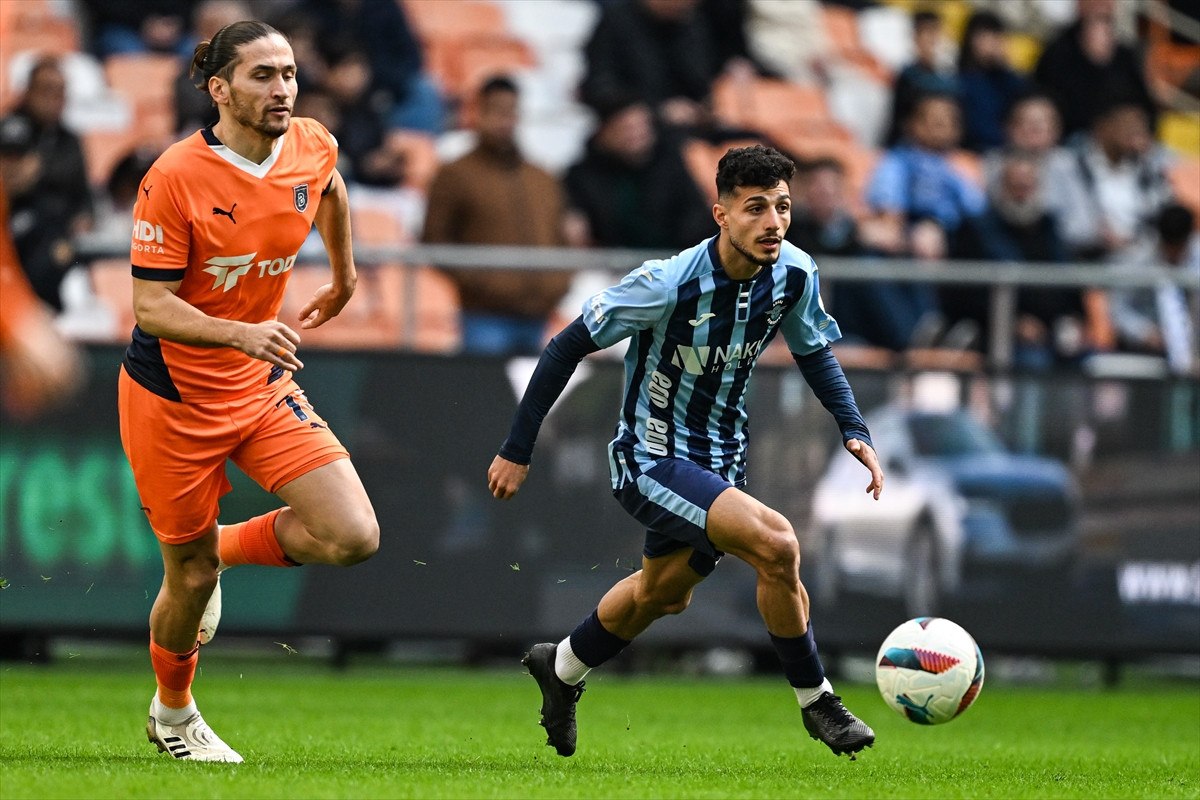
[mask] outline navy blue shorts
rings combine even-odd
[[[685,547],[691,547],[695,551],[688,564],[701,576],[710,575],[724,553],[715,547],[706,534],[707,513],[715,499],[733,485],[721,477],[687,459],[663,459],[613,494],[624,509],[647,528],[644,550],[645,557],[652,558],[663,556]]]

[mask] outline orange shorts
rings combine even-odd
[[[206,534],[218,518],[220,497],[232,489],[224,471],[229,458],[251,478],[272,494],[287,483],[312,470],[350,455],[314,410],[297,384],[287,374],[259,393],[225,402],[185,403],[162,398],[134,381],[122,366],[118,391],[121,441],[132,469],[143,508],[158,539],[166,544],[183,544]]]

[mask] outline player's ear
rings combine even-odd
[[[713,217],[718,226],[723,229],[727,228],[727,209],[720,202],[716,202],[712,209]]]
[[[219,76],[213,74],[208,81],[208,88],[210,96],[214,102],[218,105],[228,102],[229,96],[229,85],[227,81]]]

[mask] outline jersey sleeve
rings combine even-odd
[[[618,284],[605,289],[586,300],[582,310],[583,320],[592,339],[601,348],[606,348],[639,331],[653,326],[661,320],[666,312],[670,292],[662,269],[656,263],[648,262],[631,272]]]
[[[797,355],[808,355],[841,338],[842,334],[835,320],[826,312],[820,295],[818,273],[815,263],[809,259],[810,268],[801,297],[783,318],[780,329],[791,352]]]
[[[143,178],[133,212],[133,227],[131,235],[131,261],[134,276],[141,279],[171,281],[181,280],[189,262],[191,226],[172,180],[157,167],[152,167]]]

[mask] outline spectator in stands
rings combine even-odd
[[[389,109],[384,119],[389,126],[423,131],[434,134],[442,133],[444,126],[444,105],[437,86],[424,70],[423,52],[400,3],[395,0],[302,0],[298,10],[314,22],[321,40],[342,40],[356,43],[369,64],[371,75],[370,91],[379,107]]]
[[[965,28],[959,53],[958,64],[959,99],[963,112],[963,147],[980,153],[1004,143],[1004,121],[1015,102],[1030,89],[1028,82],[1009,66],[1007,51],[1007,29],[998,15],[987,11],[980,11],[972,15]]]
[[[946,256],[949,236],[953,236],[964,221],[983,212],[984,199],[981,189],[955,170],[947,157],[959,143],[961,132],[960,112],[955,99],[949,95],[931,94],[918,99],[906,124],[906,137],[899,145],[884,153],[869,182],[866,192],[866,200],[871,212],[863,231],[867,244],[888,255],[909,255],[926,259],[938,259]]]
[[[1067,252],[1058,231],[1056,219],[1045,204],[1040,185],[1043,179],[1039,161],[1032,155],[1015,152],[1005,156],[1000,164],[997,180],[989,186],[987,207],[982,215],[963,228],[955,254],[963,259],[1008,262],[1065,263]],[[1093,329],[1086,321],[1084,293],[1075,288],[1022,287],[1018,292],[1013,363],[1017,369],[1041,371],[1061,363],[1074,362],[1093,347],[1086,341],[1086,332]],[[990,330],[990,290],[986,287],[943,285],[938,293],[949,322],[970,321],[979,333]]]
[[[656,248],[676,251],[711,235],[712,221],[710,208],[683,161],[680,139],[669,130],[658,130],[652,113],[646,103],[630,93],[600,101],[600,122],[581,160],[569,168],[564,180],[571,210],[570,243],[577,246]]]
[[[797,170],[792,183],[793,199],[792,222],[785,235],[786,239],[812,255],[859,256],[865,252],[858,236],[858,229],[847,198],[845,167],[839,160],[827,157],[808,161],[797,161]]]
[[[699,0],[614,0],[602,7],[600,18],[585,48],[586,72],[580,89],[581,99],[594,108],[615,96],[631,94],[646,102],[664,124],[684,129],[703,129],[711,126],[711,116],[706,106],[712,84],[725,66],[719,61],[717,40],[704,16],[698,12]]]
[[[438,243],[550,246],[562,244],[564,203],[561,188],[554,177],[523,159],[514,137],[518,120],[518,89],[508,77],[495,77],[485,82],[478,93],[477,146],[465,156],[440,168],[429,188],[423,242]],[[489,354],[536,354],[542,349],[545,324],[572,282],[570,271],[545,271],[445,269],[460,291],[463,344],[465,352]]]
[[[188,35],[187,25],[195,0],[141,0],[135,3],[128,0],[84,0],[83,7],[88,17],[92,34],[92,48],[97,57],[103,59],[118,54],[150,52],[167,53],[190,58],[195,42]]]
[[[913,15],[913,38],[915,61],[902,69],[896,78],[893,88],[891,120],[885,140],[887,147],[895,146],[903,138],[903,122],[909,117],[917,99],[929,94],[957,95],[958,83],[953,63],[948,54],[948,42],[943,31],[942,17],[934,11],[922,10]]]
[[[192,54],[189,50],[182,62],[174,85],[175,129],[181,135],[186,135],[217,121],[217,109],[207,92],[198,92],[188,72]],[[222,28],[237,21],[255,18],[249,5],[241,0],[204,0],[195,6],[191,19],[191,33],[188,40],[194,42],[210,40]],[[297,60],[307,66],[307,62]]]
[[[952,96],[932,94],[918,99],[906,123],[906,136],[902,143],[884,154],[869,181],[865,198],[870,209],[859,230],[865,246],[883,255],[911,257],[923,261],[936,261],[948,257],[950,242],[964,222],[984,211],[983,192],[954,169],[947,157],[960,140],[959,107]],[[892,333],[887,339],[873,342],[894,349],[932,345],[944,327],[935,291],[926,284],[912,282],[889,285],[881,281],[876,292],[893,289],[881,297],[871,316],[889,316]]]
[[[1061,129],[1058,113],[1052,101],[1044,94],[1033,93],[1022,98],[1013,105],[1005,125],[1005,147],[991,150],[982,161],[985,183],[989,190],[998,182],[1002,165],[1009,154],[1018,153],[1036,160],[1040,173],[1039,190],[1043,205],[1060,223],[1067,218],[1070,204],[1078,201],[1077,191],[1072,190],[1076,183],[1076,166],[1071,152],[1059,145]]]
[[[356,183],[377,186],[396,186],[403,180],[403,156],[393,151],[388,144],[389,116],[391,112],[386,93],[372,90],[373,81],[371,64],[357,43],[349,39],[327,38],[320,44],[326,71],[318,95],[327,98],[334,108],[334,118],[323,120],[338,140],[340,157],[339,162],[348,167],[347,178]]]
[[[1062,116],[1064,131],[1068,137],[1089,130],[1098,115],[1114,96],[1128,97],[1143,110],[1153,129],[1156,122],[1157,107],[1146,81],[1142,59],[1134,48],[1118,40],[1114,24],[1115,0],[1078,0],[1079,18],[1059,34],[1046,48],[1039,59],[1035,72],[1036,80],[1054,99]]]
[[[1108,107],[1100,110],[1093,121],[1090,135],[1078,139],[1073,150],[1075,173],[1072,191],[1078,199],[1067,204],[1063,232],[1076,257],[1087,260],[1120,258],[1129,248],[1152,235],[1151,222],[1173,195],[1167,172],[1167,154],[1153,139],[1145,110],[1136,100],[1113,98]]]
[[[7,187],[13,238],[19,256],[34,290],[42,300],[56,310],[63,310],[60,286],[67,271],[75,262],[72,237],[89,229],[92,223],[92,203],[84,157],[79,138],[64,125],[62,118],[66,100],[66,79],[56,58],[44,55],[33,64],[25,94],[11,115],[0,121],[7,151],[18,156],[33,153],[37,157],[20,159],[27,165],[37,163],[29,185]]]
[[[1164,282],[1156,287],[1115,289],[1112,294],[1112,315],[1120,346],[1126,350],[1163,356],[1171,372],[1178,375],[1197,375],[1200,362],[1197,337],[1200,327],[1197,322],[1200,315],[1199,299],[1193,292],[1189,302],[1188,293],[1180,286]],[[1200,278],[1200,235],[1196,234],[1194,213],[1183,205],[1171,204],[1162,209],[1155,221],[1156,240],[1121,265],[1125,269],[1134,272],[1160,266],[1187,271]]]
[[[133,150],[120,159],[114,167],[105,186],[105,191],[97,198],[93,234],[118,242],[129,237],[133,218],[132,214],[142,179],[160,153],[156,151]]]

